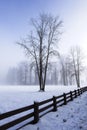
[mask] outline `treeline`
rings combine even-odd
[[[36,68],[31,65],[33,64],[30,64],[26,61],[21,63],[16,67],[14,68],[10,68],[8,71],[6,78],[7,83],[13,85],[38,85],[39,83],[36,69],[34,69]],[[58,63],[50,63],[47,73],[46,84],[49,84],[47,85],[52,84],[50,85],[56,84],[54,85],[60,84],[64,84],[63,80],[62,76],[63,78],[62,73],[63,75],[61,65]]]
[[[70,85],[77,84],[78,87],[80,87],[80,85],[82,78],[82,74],[86,69],[83,64],[83,59],[84,59],[81,49],[78,47],[74,47],[72,48],[71,48],[68,54],[66,55],[68,56],[59,55],[58,60],[55,62],[50,62],[48,67],[46,80],[46,84],[51,85],[49,84],[53,85],[57,85],[59,84],[66,85]],[[37,72],[37,69],[36,69],[34,64],[31,64],[26,61],[25,61],[21,63],[17,66],[18,67],[12,68],[9,69],[7,74],[6,79],[7,84],[16,85],[37,85],[39,84]]]
[[[85,69],[83,65],[83,60],[80,48],[77,47],[72,49],[71,50],[70,54],[66,55],[68,56],[64,56],[60,55],[58,61],[56,62],[50,62],[49,66],[47,71],[46,84],[51,85],[49,84],[53,85],[57,85],[59,84],[66,85],[70,85],[77,84],[78,88],[80,86],[81,78],[82,73]],[[20,63],[17,67],[13,68],[10,68],[8,71],[6,78],[7,83],[13,85],[38,85],[39,83],[38,78],[37,71],[34,65],[29,63],[27,61]]]

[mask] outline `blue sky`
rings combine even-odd
[[[61,53],[67,52],[67,50],[70,46],[78,44],[79,45],[83,48],[86,53],[87,45],[87,35],[87,0],[0,0],[0,73],[4,72],[2,71],[8,69],[8,67],[17,65],[19,62],[24,60],[25,59],[26,59],[22,51],[19,46],[16,45],[15,42],[20,40],[21,36],[22,38],[24,37],[29,33],[30,29],[30,22],[29,22],[31,17],[37,17],[41,12],[50,13],[51,13],[56,16],[58,14],[63,21],[63,28],[64,34],[62,35],[59,48],[60,48]],[[67,48],[66,46],[67,44]]]

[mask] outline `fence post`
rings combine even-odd
[[[83,88],[81,88],[82,92],[83,94]]]
[[[84,88],[82,88],[82,92],[84,92]]]
[[[86,90],[87,92],[87,88],[86,86]]]
[[[82,95],[82,89],[80,87],[80,92]]]
[[[57,111],[57,107],[56,98],[57,97],[53,96],[53,108],[54,106],[53,111]]]
[[[80,95],[79,90],[78,88],[78,97]]]
[[[75,98],[77,98],[77,91],[75,89]]]
[[[81,95],[81,87],[79,90],[79,95]]]
[[[71,102],[73,100],[72,91],[70,91]]]
[[[81,89],[81,95],[82,93],[82,87]]]
[[[39,103],[38,102],[34,102],[34,123],[37,123],[39,120]]]
[[[80,94],[80,88],[79,90],[79,96]]]
[[[64,105],[68,104],[67,103],[66,98],[66,94],[65,93],[63,94],[64,98]]]

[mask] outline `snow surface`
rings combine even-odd
[[[46,99],[53,98],[51,97],[57,95],[57,96],[63,93],[64,92],[69,92],[71,90],[77,89],[77,87],[75,86],[54,86],[50,85],[52,86],[46,86],[46,92],[38,92],[39,88],[39,86],[0,86],[0,113],[2,113],[12,110],[23,107],[33,104],[34,101],[41,101]]]
[[[21,129],[22,130],[87,130],[87,92],[85,92],[85,93],[78,97],[79,98],[74,99],[74,101],[70,102],[66,105],[61,107],[59,107],[57,112],[52,112],[48,114],[41,118],[37,124],[33,125],[29,125]]]
[[[52,112],[48,114],[41,118],[39,122],[35,125],[30,125],[23,128],[21,130],[57,130],[87,130],[87,97],[87,93],[84,93],[84,94],[80,96],[72,102],[68,103],[68,105],[60,107],[59,107],[57,112]],[[27,106],[33,104],[34,101],[41,101],[47,99],[52,98],[53,95],[60,95],[65,92],[69,92],[70,90],[74,90],[78,88],[74,86],[46,86],[46,91],[44,92],[38,92],[39,88],[39,86],[0,86],[0,113],[3,113],[11,110],[15,110],[15,109]],[[2,122],[0,121],[1,125],[3,122],[2,120]],[[13,130],[13,129],[14,128],[10,129]],[[15,130],[16,126],[14,129]]]

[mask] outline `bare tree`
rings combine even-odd
[[[17,70],[17,80],[18,84],[25,85],[29,84],[28,83],[28,76],[27,78],[29,70],[28,69],[29,64],[25,61],[23,62],[22,62],[18,65]]]
[[[53,56],[58,54],[57,45],[59,39],[59,35],[61,34],[60,30],[62,26],[62,21],[58,18],[60,17],[55,17],[51,15],[49,15],[42,13],[44,14],[40,14],[38,19],[31,19],[32,24],[33,28],[33,30],[29,36],[28,34],[28,38],[24,40],[21,41],[23,42],[17,42],[17,44],[24,48],[25,52],[30,59],[31,56],[31,61],[32,63],[36,68],[38,76],[40,88],[40,90],[45,91],[45,87],[47,72],[48,67],[49,63],[49,62],[52,57]]]
[[[65,56],[61,55],[60,54],[60,59],[61,71],[61,77],[62,83],[63,85],[67,85],[68,84],[67,79],[67,68],[68,70],[67,65],[67,61]]]
[[[72,67],[73,70],[72,73],[73,71],[72,75],[76,75],[75,76],[77,87],[80,87],[80,80],[81,74],[84,69],[83,65],[83,61],[84,57],[83,58],[82,49],[81,51],[80,47],[76,46],[77,47],[72,47],[70,53],[70,60]]]
[[[9,68],[9,69],[6,76],[6,80],[7,84],[9,84],[13,85],[17,84],[17,68],[12,67],[14,68]]]
[[[66,63],[65,62],[66,66],[66,79],[67,85],[71,85],[75,83],[73,71],[72,61],[71,63],[70,60],[68,56],[67,56],[65,61]]]
[[[75,73],[73,64],[71,56],[68,54],[66,56],[64,55],[60,55],[60,61],[61,69],[60,67],[61,73],[60,72],[61,78],[61,83],[64,85],[71,85],[75,83],[75,79],[74,81],[75,77]],[[71,53],[70,52],[70,54],[71,54]]]

